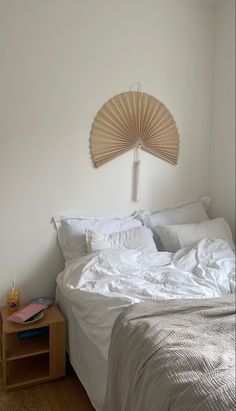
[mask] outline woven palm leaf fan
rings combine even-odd
[[[159,100],[148,94],[138,91],[128,91],[115,96],[108,100],[98,112],[92,125],[90,145],[92,158],[95,166],[98,167],[117,157],[133,148],[138,147],[172,164],[177,164],[179,149],[179,136],[175,121],[167,108]],[[141,162],[137,157],[136,162]]]

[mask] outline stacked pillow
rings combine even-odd
[[[90,218],[75,216],[59,216],[54,218],[58,236],[58,240],[65,262],[75,257],[82,256],[87,254],[86,235],[86,230],[93,230],[108,235],[127,230],[133,229],[142,226],[142,222],[134,217],[120,218]]]
[[[234,247],[231,230],[229,226],[223,218],[218,218],[210,220],[207,214],[210,201],[210,197],[203,197],[199,200],[180,204],[174,207],[152,213],[148,211],[139,211],[139,217],[143,224],[151,229],[153,232],[155,242],[159,251],[165,251],[174,252],[186,246],[192,245],[205,238],[210,238],[221,239],[227,241],[232,249]]]
[[[134,249],[139,250],[143,252],[157,252],[152,232],[149,228],[143,226],[123,231],[108,235],[98,232],[90,230],[86,230],[87,250],[89,252],[93,252],[98,250],[110,248],[117,249]]]
[[[234,247],[231,230],[229,226],[223,218],[219,218],[210,220],[207,214],[210,198],[204,197],[199,200],[186,202],[163,210],[152,213],[146,210],[139,211],[134,217],[116,218],[90,218],[74,216],[63,216],[55,217],[54,220],[57,230],[59,244],[65,260],[67,261],[75,257],[86,255],[87,253],[107,248],[130,249],[138,249],[144,251],[165,251],[174,252],[183,247],[194,244],[207,237],[221,239],[227,241],[231,247]]]
[[[199,223],[186,224],[174,225],[159,225],[154,228],[155,231],[158,235],[164,247],[165,251],[175,252],[184,247],[196,244],[196,243],[205,238],[210,238],[219,239],[227,241],[230,247],[234,248],[233,240],[231,231],[229,226],[223,218],[216,218],[216,219],[204,221]]]
[[[165,225],[180,224],[195,223],[199,223],[208,220],[207,210],[209,205],[209,197],[203,197],[202,199],[190,202],[183,203],[163,210],[152,213],[146,210],[138,212],[138,216],[142,222],[142,224],[148,227],[153,231],[154,237],[155,242],[159,251],[170,251],[165,249],[160,237],[159,230],[155,227]]]

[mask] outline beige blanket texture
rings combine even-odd
[[[151,301],[132,305],[121,313],[117,319],[113,329],[109,355],[107,389],[104,410],[109,411],[213,411],[236,411],[235,392],[235,294],[221,298],[194,300],[183,300]]]

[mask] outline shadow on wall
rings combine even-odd
[[[55,235],[55,240],[53,241],[45,254],[40,256],[40,258],[34,265],[35,269],[31,269],[29,273],[25,276],[24,280],[19,282],[20,294],[21,303],[28,303],[31,299],[41,297],[46,297],[55,298],[56,278],[59,273],[64,269],[64,260],[61,253],[57,240]]]

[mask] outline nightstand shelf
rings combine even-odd
[[[7,319],[8,313],[6,308],[1,309],[1,324],[0,328],[1,346],[1,354],[3,374],[3,383],[5,389],[15,388],[56,379],[65,375],[66,339],[66,323],[64,318],[56,306],[51,306],[45,312],[43,318],[36,322],[27,325],[23,325],[11,322]],[[48,327],[48,334],[36,336],[25,339],[19,339],[18,332],[43,327]]]
[[[40,382],[49,380],[49,353],[45,354],[42,354],[31,357],[22,358],[17,360],[11,361],[7,366],[7,388],[13,388],[17,387],[21,385],[28,385]]]
[[[49,335],[46,335],[34,337],[23,340],[19,340],[17,334],[13,333],[7,335],[6,348],[6,361],[10,361],[35,355],[47,353],[49,352]]]

